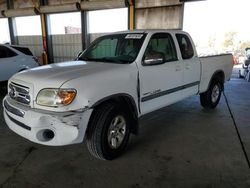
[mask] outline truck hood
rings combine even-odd
[[[70,62],[57,63],[43,66],[23,71],[17,74],[12,77],[13,80],[19,80],[27,82],[32,84],[36,86],[49,87],[59,87],[64,83],[70,80],[81,77],[86,76],[91,74],[91,75],[116,68],[121,67],[121,64],[108,63],[100,62],[75,61],[68,61]]]

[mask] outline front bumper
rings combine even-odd
[[[4,116],[6,123],[11,130],[23,137],[28,139],[33,142],[45,145],[55,146],[59,146],[73,144],[82,142],[84,138],[85,133],[91,113],[92,113],[92,109],[88,109],[75,111],[65,112],[54,112],[42,110],[34,109],[24,105],[22,105],[12,100],[10,97],[6,96],[3,101],[4,112]]]

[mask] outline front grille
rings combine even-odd
[[[29,105],[30,103],[31,98],[29,92],[30,94],[30,90],[29,87],[24,86],[19,84],[17,84],[13,82],[12,81],[9,85],[9,95],[12,99],[16,101],[24,104]]]

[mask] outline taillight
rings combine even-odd
[[[232,56],[232,62],[234,66],[236,63],[234,56]]]

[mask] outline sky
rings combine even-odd
[[[7,19],[0,19],[0,43],[2,43],[9,42],[10,40],[9,34],[8,23]]]
[[[75,27],[77,28],[81,28],[81,16],[80,12],[75,12],[73,13],[68,13],[52,14],[50,15],[51,27],[51,34],[65,34],[65,30],[64,27],[67,26]]]
[[[127,15],[128,11],[127,8],[121,8],[119,9],[115,9],[92,11],[89,12],[88,18],[89,18],[88,22],[89,28],[88,32],[91,33],[96,33],[113,32],[127,29],[128,21],[127,22],[128,17]],[[50,14],[51,26],[51,33],[54,34],[63,34],[65,33],[64,28],[66,26],[81,28],[81,17],[80,13],[76,13],[54,14]]]
[[[249,18],[250,0],[207,0],[205,1],[199,1],[187,3],[185,5],[184,20],[184,24],[183,29],[191,34],[195,43],[201,47],[207,45],[209,38],[215,38],[217,45],[220,45],[224,39],[225,33],[230,32],[237,32],[236,41],[241,41],[241,42],[249,40],[250,42],[250,31]]]
[[[109,10],[90,11],[89,14],[89,33],[95,33],[99,32],[101,33],[108,32],[112,32],[124,30],[127,30],[128,24],[128,12],[127,8],[121,8],[119,9],[115,9],[111,11]]]

